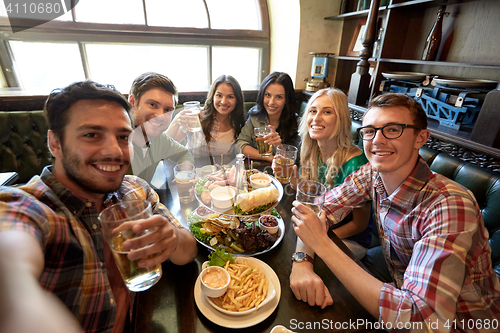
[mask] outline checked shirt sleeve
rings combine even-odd
[[[370,164],[366,164],[357,171],[346,177],[343,183],[326,193],[325,202],[323,209],[327,214],[329,226],[330,228],[334,224],[342,221],[344,217],[352,211],[352,209],[361,207],[368,202],[372,200],[371,196],[372,180],[372,172]]]

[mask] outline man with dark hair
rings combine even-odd
[[[132,154],[132,169],[133,173],[150,182],[151,182],[159,162],[167,159],[179,164],[184,163],[194,164],[194,159],[187,148],[178,143],[166,134],[165,131],[170,123],[172,112],[175,108],[178,94],[175,86],[171,80],[162,74],[149,72],[141,75],[135,79],[132,85],[129,96],[129,101],[133,108],[131,111],[134,119],[136,128],[131,137],[133,153]]]
[[[500,283],[492,267],[487,232],[477,203],[472,193],[465,188],[443,176],[432,172],[418,152],[430,136],[425,113],[419,103],[406,95],[389,93],[378,96],[372,100],[363,118],[363,126],[358,130],[360,138],[364,140],[364,151],[370,163],[365,165],[345,179],[344,183],[327,193],[324,207],[319,218],[313,211],[296,201],[292,210],[296,235],[319,256],[362,306],[383,324],[382,328],[422,331],[445,332],[496,332],[498,327],[480,325],[499,317],[500,309]],[[394,284],[383,283],[362,269],[331,241],[327,234],[327,217],[330,224],[340,221],[354,208],[362,206],[371,200],[373,205],[384,253]],[[296,298],[323,306],[326,298],[321,288],[314,289],[307,286],[291,286]]]
[[[139,229],[157,229],[141,239],[151,246],[139,251],[130,251],[127,256],[131,260],[139,260],[138,267],[152,267],[168,259],[177,264],[182,265],[192,261],[197,253],[196,241],[190,232],[182,227],[159,200],[158,196],[145,181],[135,176],[125,176],[130,164],[128,139],[132,129],[130,106],[125,98],[112,87],[86,81],[72,84],[66,88],[52,92],[45,105],[45,112],[49,123],[48,144],[54,159],[54,164],[45,168],[40,176],[35,176],[25,185],[18,188],[2,187],[0,191],[0,257],[10,260],[3,265],[14,269],[0,274],[23,274],[23,278],[30,277],[43,288],[58,297],[75,317],[86,332],[124,332],[131,303],[131,294],[126,288],[109,247],[103,240],[97,215],[108,206],[124,200],[142,199],[150,201],[155,215],[141,221]],[[13,295],[16,304],[23,304],[22,300],[16,300],[17,295]],[[137,244],[123,245],[135,248]]]

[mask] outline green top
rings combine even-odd
[[[364,153],[353,157],[343,164],[334,180],[333,188],[343,183],[344,179],[352,173],[356,171],[363,165],[367,163],[368,161]],[[328,188],[332,188],[326,179],[327,165],[323,161],[318,153],[317,174],[318,180]]]

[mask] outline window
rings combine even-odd
[[[76,22],[104,23],[127,24],[145,24],[143,10],[143,4],[141,0],[80,0],[75,8],[76,18]]]
[[[86,48],[91,77],[93,81],[112,84],[123,93],[128,93],[134,79],[142,73],[151,71],[163,73],[171,79],[180,91],[193,91],[206,90],[208,84],[208,72],[207,68],[208,58],[208,47],[192,46],[138,45],[132,45],[86,44]],[[106,53],[106,57],[101,56]]]
[[[54,88],[65,86],[75,81],[85,80],[85,76],[81,64],[78,46],[76,43],[40,43],[32,42],[12,41],[10,44],[16,64],[17,72],[23,87],[31,91],[47,94]],[[34,59],[33,55],[36,55],[36,60]]]
[[[209,24],[207,15],[207,11],[203,0],[185,0],[181,1],[177,0],[146,0],[146,10],[148,21],[148,25],[153,26],[174,27],[197,28],[209,28]]]
[[[219,76],[224,74],[231,75],[239,82],[242,89],[247,90],[255,89],[255,82],[260,83],[259,74],[260,54],[260,50],[256,48],[218,47],[212,47],[212,71],[214,80]]]
[[[113,84],[123,93],[127,93],[134,78],[147,71],[154,71],[170,76],[180,91],[207,91],[213,81],[221,74],[233,75],[245,90],[258,89],[261,81],[268,71],[269,45],[269,26],[266,0],[84,0],[80,0],[73,10],[47,23],[32,28],[30,19],[19,23],[25,29],[12,34],[4,5],[0,6],[0,55],[3,73],[8,86],[21,88],[28,93],[41,90],[48,91],[84,79],[91,79],[97,82]]]

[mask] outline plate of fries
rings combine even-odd
[[[211,306],[226,314],[238,316],[250,314],[271,301],[276,295],[276,290],[272,282],[268,280],[262,266],[258,263],[241,258],[236,258],[234,264],[227,263],[225,267],[230,276],[230,283],[227,292],[222,296],[215,298],[207,297]]]
[[[210,298],[204,295],[201,290],[201,282],[199,277],[195,284],[194,295],[196,304],[205,317],[215,323],[221,326],[231,328],[243,328],[252,326],[257,324],[264,320],[271,315],[277,306],[281,295],[281,288],[279,280],[275,272],[267,264],[262,261],[252,257],[237,257],[234,264],[227,264],[226,267],[231,277],[230,285],[227,292],[219,298]]]

